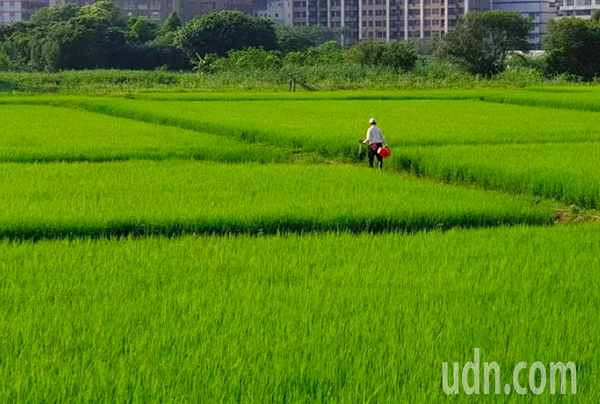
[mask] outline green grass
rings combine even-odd
[[[0,93],[60,93],[83,94],[121,94],[145,91],[172,91],[253,92],[276,91],[283,92],[288,91],[289,77],[277,69],[241,69],[237,71],[228,71],[204,75],[188,72],[107,70],[65,71],[57,73],[30,73],[0,72]],[[493,79],[483,79],[444,65],[436,67],[421,66],[413,72],[397,75],[394,69],[378,66],[340,65],[324,65],[320,66],[293,67],[290,72],[290,65],[285,70],[295,77],[322,91],[341,90],[365,90],[432,89],[513,88],[528,85],[565,84],[565,79],[543,80],[539,74],[514,72],[498,76]]]
[[[600,370],[598,316],[600,309],[600,264],[598,226],[573,227],[562,226],[551,228],[507,228],[394,235],[311,234],[285,237],[202,237],[23,242],[0,242],[0,333],[0,396],[4,402],[17,403],[217,403],[430,403],[450,401],[460,403],[597,403],[600,399]],[[442,362],[466,362],[473,359],[473,348],[481,348],[481,360],[500,363],[503,384],[512,382],[512,368],[519,362],[574,362],[577,366],[577,395],[533,395],[445,396],[441,388]],[[527,372],[520,373],[525,386]]]
[[[395,165],[405,170],[450,182],[461,182],[474,183],[490,188],[516,193],[528,193],[569,203],[573,203],[589,208],[598,208],[600,204],[600,175],[597,168],[600,157],[600,143],[578,143],[574,144],[492,145],[462,146],[451,146],[420,148],[407,147],[395,150]]]
[[[187,162],[171,160],[162,162],[138,161],[111,163],[41,164],[28,165],[7,163],[0,165],[0,178],[4,179],[0,193],[0,237],[27,239],[86,236],[141,235],[179,235],[185,233],[253,233],[300,232],[338,230],[358,232],[403,231],[461,226],[466,227],[524,223],[537,224],[552,224],[553,214],[550,204],[535,205],[532,198],[517,198],[483,191],[457,188],[370,170],[364,167],[288,165],[233,165]]]
[[[309,152],[317,151],[326,156],[339,157],[355,157],[357,139],[364,138],[370,117],[376,116],[391,146],[418,145],[576,142],[600,140],[600,129],[596,113],[581,111],[565,111],[470,101],[421,100],[417,101],[385,101],[377,100],[289,102],[283,101],[231,101],[199,102],[137,101],[118,99],[87,98],[69,101],[73,105],[95,112],[225,136],[229,136],[249,142],[264,142],[287,148]]]
[[[478,99],[491,92],[496,92],[502,90],[412,90],[380,91],[356,90],[358,91],[312,92],[206,92],[201,93],[191,92],[137,93],[129,96],[137,100],[158,101],[270,101],[283,100],[287,101],[300,100],[304,101],[331,100],[420,100],[425,99],[434,100],[438,99],[445,100],[459,100]]]
[[[256,161],[261,162],[285,162],[287,154],[272,147],[246,144],[228,138],[176,128],[161,126],[70,109],[35,105],[0,105],[0,112],[2,119],[0,126],[0,162],[69,161],[107,161],[133,159],[155,159],[182,158],[228,162]]]

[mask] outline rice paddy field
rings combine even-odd
[[[597,162],[600,155],[600,91],[584,86],[513,90],[296,93],[160,93],[94,97],[54,96],[0,96],[0,403],[591,403],[600,403],[600,253],[600,192]],[[393,151],[382,172],[370,170],[356,142],[365,135],[369,118],[376,117]],[[461,374],[449,374],[459,387],[457,395],[446,394],[442,363],[474,361],[474,349],[481,353],[481,375],[466,375],[466,384],[480,380],[481,394],[467,394]],[[573,362],[576,372],[556,381],[556,393],[534,390],[542,381],[540,373],[528,376],[533,363]],[[496,362],[501,370],[489,394],[484,394],[483,362]],[[529,364],[528,370],[512,374],[520,361]],[[528,387],[525,394],[517,393],[517,384]]]

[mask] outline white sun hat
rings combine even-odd
[[[375,118],[371,118],[369,121],[370,125],[371,124],[377,123],[376,122]]]

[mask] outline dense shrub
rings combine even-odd
[[[277,46],[277,39],[273,23],[265,19],[256,19],[244,13],[235,11],[224,11],[224,12],[198,16],[179,30],[175,38],[175,44],[179,47],[191,58],[208,54],[216,54],[223,57],[230,51],[253,47],[261,47],[267,50],[274,50]]]
[[[600,12],[597,12],[592,19],[586,20],[575,18],[564,18],[560,20],[550,22],[549,31],[544,43],[544,47],[548,54],[547,64],[548,70],[551,74],[559,74],[563,73],[578,76],[588,81],[600,76]]]

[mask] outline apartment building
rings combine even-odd
[[[29,20],[33,14],[43,7],[48,5],[48,1],[16,0],[0,0],[0,24],[9,24],[14,22],[25,21]]]
[[[493,9],[508,11],[517,11],[522,13],[523,17],[532,19],[535,25],[534,29],[529,36],[529,42],[533,50],[540,50],[542,47],[543,39],[548,32],[548,25],[549,21],[557,16],[557,12],[555,0],[493,0]],[[599,2],[600,0],[595,0]]]
[[[344,34],[344,43],[349,44],[364,40],[374,40],[384,42],[395,40],[422,39],[440,37],[456,28],[459,16],[471,12],[480,12],[490,10],[491,6],[490,0],[283,0],[284,21],[286,25],[298,27],[318,24],[332,28],[340,28]]]
[[[253,1],[252,4],[253,12],[253,16],[257,18],[266,18],[271,20],[278,24],[283,24],[284,22],[283,13],[284,15],[283,6],[283,0],[267,0],[265,1]]]
[[[600,0],[557,0],[558,16],[561,17],[567,17],[590,18],[593,13],[600,10]]]

